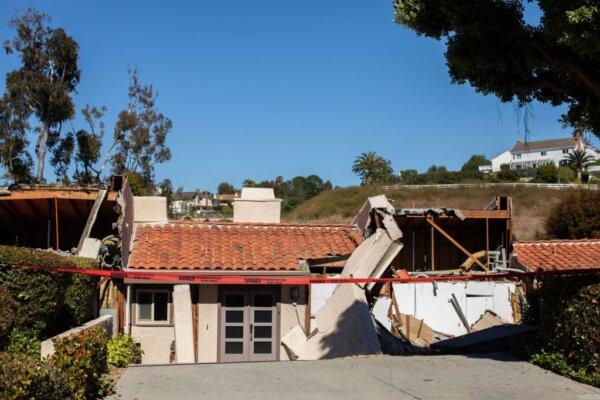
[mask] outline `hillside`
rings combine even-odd
[[[385,194],[392,202],[396,208],[425,207],[444,207],[470,209],[483,209],[496,195],[506,195],[513,197],[513,221],[516,238],[524,240],[536,238],[536,232],[542,233],[544,221],[550,209],[563,197],[568,194],[570,190],[562,190],[526,187],[510,188],[431,188],[392,190],[384,191],[379,187],[349,187],[325,191],[303,203],[289,213],[283,216],[285,221],[289,221],[349,223],[367,197],[379,194]]]

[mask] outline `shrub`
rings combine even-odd
[[[564,166],[560,166],[557,170],[557,176],[558,182],[563,183],[569,183],[574,181],[575,179],[575,173],[571,168]]]
[[[520,178],[517,172],[513,170],[511,170],[509,165],[507,164],[502,164],[500,167],[500,171],[496,173],[497,178],[502,181],[505,182],[515,182],[519,181]]]
[[[12,313],[10,329],[19,328],[40,339],[44,339],[90,319],[94,310],[92,308],[95,290],[93,283],[95,279],[81,276],[20,268],[18,266],[39,266],[51,269],[59,266],[81,268],[97,267],[95,260],[72,257],[65,257],[46,251],[27,248],[20,248],[8,246],[0,246],[0,285],[8,291],[13,300],[10,309]],[[7,341],[2,339],[2,333],[0,328],[0,349],[6,348]],[[4,339],[8,338],[9,332],[5,332]]]
[[[105,330],[100,327],[93,327],[76,334],[54,340],[55,353],[50,357],[50,362],[67,373],[70,379],[68,385],[75,399],[94,399],[104,397],[110,389],[107,385],[105,376],[108,371],[107,360],[107,345],[108,339]]]
[[[125,367],[131,364],[140,364],[143,352],[139,344],[137,343],[128,335],[121,334],[116,337],[111,339],[108,343],[108,364],[118,367]]]
[[[65,372],[45,360],[41,360],[21,354],[17,355],[6,353],[0,353],[0,398],[6,400],[23,400],[27,399],[46,400],[73,399],[72,393],[67,384],[69,377]]]
[[[596,191],[581,190],[567,196],[552,208],[545,222],[545,228],[547,236],[551,238],[568,239],[595,238],[600,238],[600,202],[600,192]]]
[[[536,177],[535,175],[536,180],[547,183],[556,183],[558,179],[557,170],[556,166],[552,163],[550,164],[546,164],[541,166],[537,168],[536,173]]]
[[[7,351],[14,354],[24,354],[33,357],[39,357],[41,344],[34,333],[24,330],[20,328],[16,328],[11,332],[8,345],[7,347]]]
[[[14,313],[15,303],[13,298],[11,294],[6,286],[0,284],[0,348],[3,348],[8,341],[8,337],[11,331],[12,326],[14,321]]]
[[[539,323],[540,327],[539,337],[535,340],[519,345],[517,355],[530,359],[534,363],[542,367],[586,383],[600,386],[600,316],[600,276],[589,276],[577,277],[546,277],[541,280],[538,288],[528,294],[529,311],[527,317],[530,322]]]

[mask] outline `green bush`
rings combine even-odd
[[[24,354],[33,357],[40,357],[40,351],[41,343],[33,333],[19,328],[17,328],[12,330],[7,348],[7,352],[15,354]]]
[[[14,300],[10,292],[6,286],[0,284],[0,349],[5,347],[8,341],[8,337],[9,337],[14,320],[14,309],[16,305]]]
[[[545,229],[546,233],[549,238],[567,239],[600,238],[600,196],[600,191],[581,190],[568,195],[552,208],[545,222]]]
[[[108,370],[107,361],[107,337],[105,331],[99,327],[93,327],[78,334],[63,338],[54,341],[55,353],[48,358],[42,359],[21,354],[0,353],[0,399],[13,400],[60,400],[64,399],[83,400],[90,400],[104,398],[112,389],[112,383],[107,374]]]
[[[139,344],[137,343],[128,335],[121,334],[111,339],[108,343],[108,364],[118,367],[125,367],[131,364],[140,364],[143,352]]]
[[[560,166],[557,170],[557,178],[559,183],[570,183],[574,181],[576,176],[574,171],[570,168],[566,166]]]
[[[7,339],[12,329],[18,329],[30,333],[32,337],[42,340],[91,319],[94,313],[93,304],[96,289],[94,283],[96,279],[82,276],[21,268],[19,266],[40,266],[50,269],[62,266],[66,267],[83,268],[97,267],[95,260],[61,256],[47,251],[7,246],[0,246],[0,286],[4,292],[8,291],[12,300],[10,308],[10,326],[4,330],[3,314],[7,303],[1,302],[0,313],[0,350],[5,349],[8,343]],[[0,292],[0,300],[7,295]]]
[[[549,183],[556,183],[558,180],[558,175],[556,166],[552,163],[553,164],[546,164],[541,166],[537,168],[536,173],[535,179],[542,182]]]
[[[53,340],[55,352],[50,359],[51,363],[68,374],[69,378],[67,383],[74,399],[94,399],[104,397],[110,390],[105,377],[108,371],[107,359],[108,355],[107,348],[108,338],[104,329],[100,327],[92,327],[77,334]]]
[[[586,383],[600,386],[600,316],[600,277],[596,276],[546,277],[541,280],[538,288],[527,295],[531,313],[527,317],[530,321],[540,323],[540,333],[536,341],[522,345],[519,353],[542,367]]]
[[[515,182],[519,181],[520,178],[518,174],[515,170],[511,170],[509,165],[507,164],[502,164],[500,167],[500,171],[496,173],[496,177],[501,181],[506,182]]]
[[[38,359],[21,354],[16,355],[8,353],[0,353],[0,398],[4,400],[28,400],[32,399],[41,400],[55,400],[70,399],[74,398],[67,384],[69,378],[66,373],[47,361]]]

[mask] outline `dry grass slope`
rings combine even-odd
[[[500,195],[512,196],[514,210],[513,214],[515,234],[517,238],[522,240],[533,239],[542,234],[544,229],[544,221],[549,211],[557,202],[568,194],[572,190],[562,190],[538,188],[479,188],[439,189],[433,188],[394,190],[384,191],[379,187],[347,187],[324,192],[302,204],[283,218],[288,221],[349,223],[362,204],[369,196],[384,194],[390,199],[396,208],[423,207],[444,207],[468,209],[483,209],[493,197]]]

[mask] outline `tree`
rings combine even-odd
[[[427,173],[430,174],[432,174],[446,172],[448,171],[446,167],[442,165],[434,165],[436,164],[432,165],[427,169]]]
[[[130,70],[129,101],[128,107],[119,114],[114,130],[113,143],[108,152],[109,156],[115,150],[112,156],[113,167],[115,174],[127,174],[132,173],[138,176],[141,184],[146,187],[144,191],[151,192],[154,186],[154,165],[168,161],[171,157],[171,152],[166,143],[167,135],[172,129],[172,121],[159,112],[156,106],[156,95],[152,85],[146,85],[140,82],[138,70]]]
[[[569,166],[575,170],[577,175],[577,178],[580,182],[582,178],[582,171],[590,162],[594,161],[594,157],[592,155],[587,153],[585,149],[575,149],[574,151],[568,154],[567,159]]]
[[[581,190],[570,194],[553,207],[548,216],[545,223],[545,230],[549,238],[562,239],[600,238],[600,214],[598,211],[600,208],[600,192],[596,191]]]
[[[445,42],[446,48],[446,63],[453,83],[462,84],[468,83],[482,94],[493,94],[504,102],[516,101],[521,105],[537,101],[557,106],[563,104],[569,109],[562,117],[563,122],[577,128],[590,131],[600,137],[600,32],[600,13],[596,2],[553,0],[534,2],[538,5],[541,15],[540,22],[535,25],[526,22],[524,16],[524,0],[496,1],[450,0],[394,0],[395,22],[414,30],[417,34]]]
[[[217,189],[217,193],[220,194],[234,194],[236,191],[235,187],[231,184],[226,182],[222,182],[218,185]]]
[[[70,182],[67,174],[72,161],[75,165],[75,172],[73,177],[77,184],[81,185],[96,184],[100,183],[102,170],[96,164],[100,158],[102,144],[102,140],[104,133],[104,125],[102,118],[106,111],[106,107],[96,108],[88,104],[81,111],[82,115],[88,126],[88,130],[82,129],[74,133],[74,128],[63,138],[59,140],[58,145],[54,148],[50,162],[55,168],[55,173],[60,181],[66,184]]]
[[[61,135],[62,124],[73,117],[75,108],[71,95],[79,82],[81,72],[78,66],[78,44],[60,28],[51,28],[47,26],[50,20],[49,16],[30,8],[23,15],[12,20],[10,24],[16,34],[14,38],[4,42],[4,48],[7,54],[17,53],[20,58],[20,67],[6,75],[5,83],[6,91],[3,97],[4,107],[9,107],[9,119],[19,116],[21,127],[13,132],[8,138],[18,145],[7,153],[12,162],[17,162],[17,169],[22,173],[28,161],[23,136],[13,134],[27,127],[37,138],[35,148],[37,161],[36,180],[43,181],[46,153],[56,145]],[[36,119],[38,124],[32,131],[26,121]],[[3,164],[7,165],[7,154],[3,154]]]
[[[480,166],[490,165],[491,163],[492,162],[483,155],[479,154],[475,154],[470,157],[467,162],[465,162],[461,168],[461,171],[474,171],[478,172]]]
[[[172,207],[173,195],[174,191],[172,183],[170,179],[164,179],[164,180],[160,182],[158,186],[160,191],[160,195],[166,198],[167,205],[167,209],[169,213],[169,216],[172,216]]]
[[[536,173],[536,179],[543,182],[548,183],[556,183],[558,180],[558,174],[557,169],[553,162],[549,164],[545,164],[537,168]]]
[[[356,157],[351,170],[358,176],[360,177],[362,185],[369,185],[380,182],[386,182],[391,180],[393,171],[390,161],[372,151],[369,151]]]
[[[245,179],[243,182],[242,186],[246,188],[249,187],[256,187],[257,185],[255,181],[251,179]]]
[[[409,185],[419,184],[420,183],[418,171],[414,169],[407,169],[405,170],[400,171],[400,181],[402,184]]]
[[[30,155],[27,151],[27,147],[29,143],[27,136],[28,123],[26,118],[18,113],[10,104],[9,100],[2,98],[0,101],[0,164],[6,169],[6,177],[11,179],[15,182],[29,182],[31,178],[31,170],[33,163]]]

